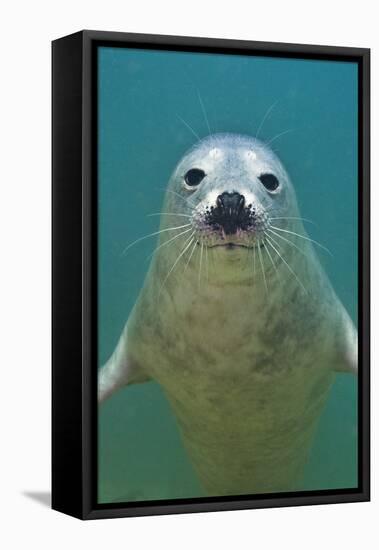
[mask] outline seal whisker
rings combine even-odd
[[[264,143],[266,144],[264,145],[268,146],[274,141],[280,137],[284,135],[294,131],[293,129],[288,129],[276,135],[268,141]]]
[[[262,273],[265,286],[266,290],[266,293],[268,293],[268,287],[266,279],[265,272],[263,264],[261,249],[261,244],[259,239],[258,244],[258,252],[261,268]]]
[[[318,225],[315,222],[309,219],[300,217],[271,217],[270,216],[269,221],[274,220],[297,220],[306,222],[310,223],[314,225]]]
[[[184,269],[184,273],[187,270],[189,263],[196,248],[197,244],[197,241],[196,238],[194,244],[187,261]]]
[[[266,245],[266,242],[264,242],[264,249],[265,249],[267,254],[268,254],[270,260],[276,272],[277,272],[277,266],[274,261],[268,248]],[[266,233],[265,236],[267,236]]]
[[[177,114],[176,115],[176,116],[191,132],[197,139],[199,142],[201,138],[200,137],[195,131],[182,117]]]
[[[207,115],[204,104],[201,97],[200,92],[198,88],[196,88],[197,93],[198,97],[202,110],[205,120],[209,133],[209,134],[213,134],[212,133]]]
[[[175,227],[166,228],[152,233],[144,236],[137,239],[126,247],[121,254],[122,257],[127,251],[130,248],[139,242],[150,237],[152,237],[160,234],[164,232],[180,229],[191,226],[190,222],[187,224]]]
[[[199,263],[199,272],[198,279],[199,289],[200,287],[201,276],[202,270],[202,266],[203,248],[203,242],[201,242],[200,260]]]
[[[209,247],[205,246],[206,258],[206,274],[207,282],[209,282],[209,272],[208,255],[208,248]]]
[[[189,203],[193,206],[195,207],[196,205],[190,199],[190,197],[186,197],[186,198],[181,195],[173,190],[168,189],[165,191],[173,194],[179,197],[184,201]]]
[[[307,290],[306,289],[303,284],[294,271],[280,253],[273,244],[272,245],[271,238],[267,235],[266,234],[267,240],[267,241],[271,246],[277,254],[281,260],[282,260],[288,269],[293,275],[305,293],[308,294]]]
[[[279,250],[282,250],[282,247],[280,243],[275,239],[274,238],[272,235],[268,235],[266,232],[266,239],[267,239],[275,243]]]
[[[322,249],[326,251],[333,258],[333,254],[324,246],[318,242],[310,238],[295,232],[277,227],[270,224],[270,228],[287,233],[303,239],[312,243],[318,246]]]
[[[162,215],[173,216],[177,216],[191,218],[192,216],[188,214],[180,213],[158,212],[160,213],[152,213],[147,215],[147,217],[158,216]]]
[[[182,232],[181,232],[163,243],[156,247],[152,253],[147,257],[147,260],[151,258],[155,253],[158,250],[172,242],[177,239],[181,236],[191,231],[191,228],[189,228]],[[191,238],[195,233],[195,231],[193,231],[191,235]]]
[[[272,235],[268,235],[266,232],[266,238],[268,239],[275,244],[279,251],[283,251],[281,243],[279,243]],[[300,250],[302,249],[298,248],[299,251],[302,251]],[[275,235],[278,236],[280,235]],[[305,257],[305,254],[304,255]]]
[[[277,104],[278,102],[278,100],[276,100],[267,110],[256,132],[255,138],[258,139],[259,134],[266,120],[270,114]]]
[[[190,246],[193,241],[193,237],[190,236],[189,240],[187,240],[182,251],[175,261],[162,283],[160,289],[158,293],[158,298],[159,300],[160,295],[167,280],[172,272],[175,268],[179,261],[183,256],[186,251]]]
[[[266,230],[269,231],[277,237],[283,240],[291,245],[295,248],[302,254],[305,256],[306,256],[306,252],[296,245],[295,243],[284,237],[278,233],[269,228]]]
[[[255,279],[254,274],[253,261],[254,255],[253,257],[254,252],[253,254],[253,248],[251,248],[252,260],[251,266],[252,274],[252,286],[254,286]],[[247,257],[249,257],[250,252],[250,248],[248,251]]]

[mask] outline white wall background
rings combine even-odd
[[[330,0],[244,1],[168,0],[128,2],[113,0],[67,0],[63,1],[23,0],[4,3],[1,8],[0,89],[0,134],[1,138],[0,191],[0,319],[1,324],[0,457],[0,543],[3,548],[101,548],[105,547],[146,548],[243,548],[247,547],[306,549],[342,547],[348,549],[360,546],[371,548],[378,539],[378,416],[377,377],[373,372],[373,502],[357,504],[98,521],[84,523],[52,511],[39,501],[46,500],[50,482],[50,104],[50,40],[84,28],[92,29],[203,36],[368,47],[372,47],[373,153],[378,149],[378,123],[375,99],[378,95],[378,63],[379,39],[374,1],[364,0],[359,2]],[[378,169],[377,155],[373,154],[372,187],[373,213],[379,206],[379,195],[376,184]],[[377,271],[378,256],[375,238],[378,233],[378,216],[373,215],[373,279]],[[378,322],[378,310],[373,307],[373,335]],[[373,284],[373,304],[379,291]]]

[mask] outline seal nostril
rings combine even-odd
[[[224,192],[217,197],[216,201],[217,207],[226,209],[239,210],[245,207],[245,197],[237,192]]]
[[[237,192],[224,192],[216,197],[216,207],[211,207],[209,214],[206,221],[211,227],[218,229],[222,228],[225,234],[233,234],[240,230],[246,230],[251,224],[250,213],[250,209],[245,206],[245,197],[241,194]]]

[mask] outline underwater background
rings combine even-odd
[[[296,192],[301,215],[314,221],[316,225],[307,225],[309,236],[330,248],[332,256],[316,251],[337,293],[356,324],[358,303],[357,268],[357,158],[358,76],[356,63],[100,47],[98,61],[98,272],[98,346],[99,368],[111,355],[141,288],[149,265],[147,259],[156,245],[156,237],[144,240],[121,255],[126,246],[138,238],[159,229],[159,216],[147,216],[160,211],[166,185],[175,165],[196,139],[188,125],[202,138],[209,133],[202,103],[212,132],[231,132],[254,135],[268,112],[259,134],[260,139],[268,141],[278,135],[271,145],[290,175]],[[98,503],[195,497],[203,495],[181,442],[174,417],[158,384],[151,382],[122,389],[100,407],[98,433]],[[353,375],[338,374],[319,424],[304,481],[303,490],[346,488],[357,487],[357,381]]]

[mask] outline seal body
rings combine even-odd
[[[123,385],[153,379],[161,385],[172,407],[187,450],[204,489],[211,495],[253,494],[301,489],[302,473],[307,460],[316,426],[337,371],[355,371],[357,362],[356,331],[323,270],[299,215],[295,193],[287,173],[277,157],[263,143],[247,136],[220,134],[203,139],[180,161],[169,182],[161,221],[160,238],[143,288],[114,353],[102,370],[99,381],[100,400]]]

